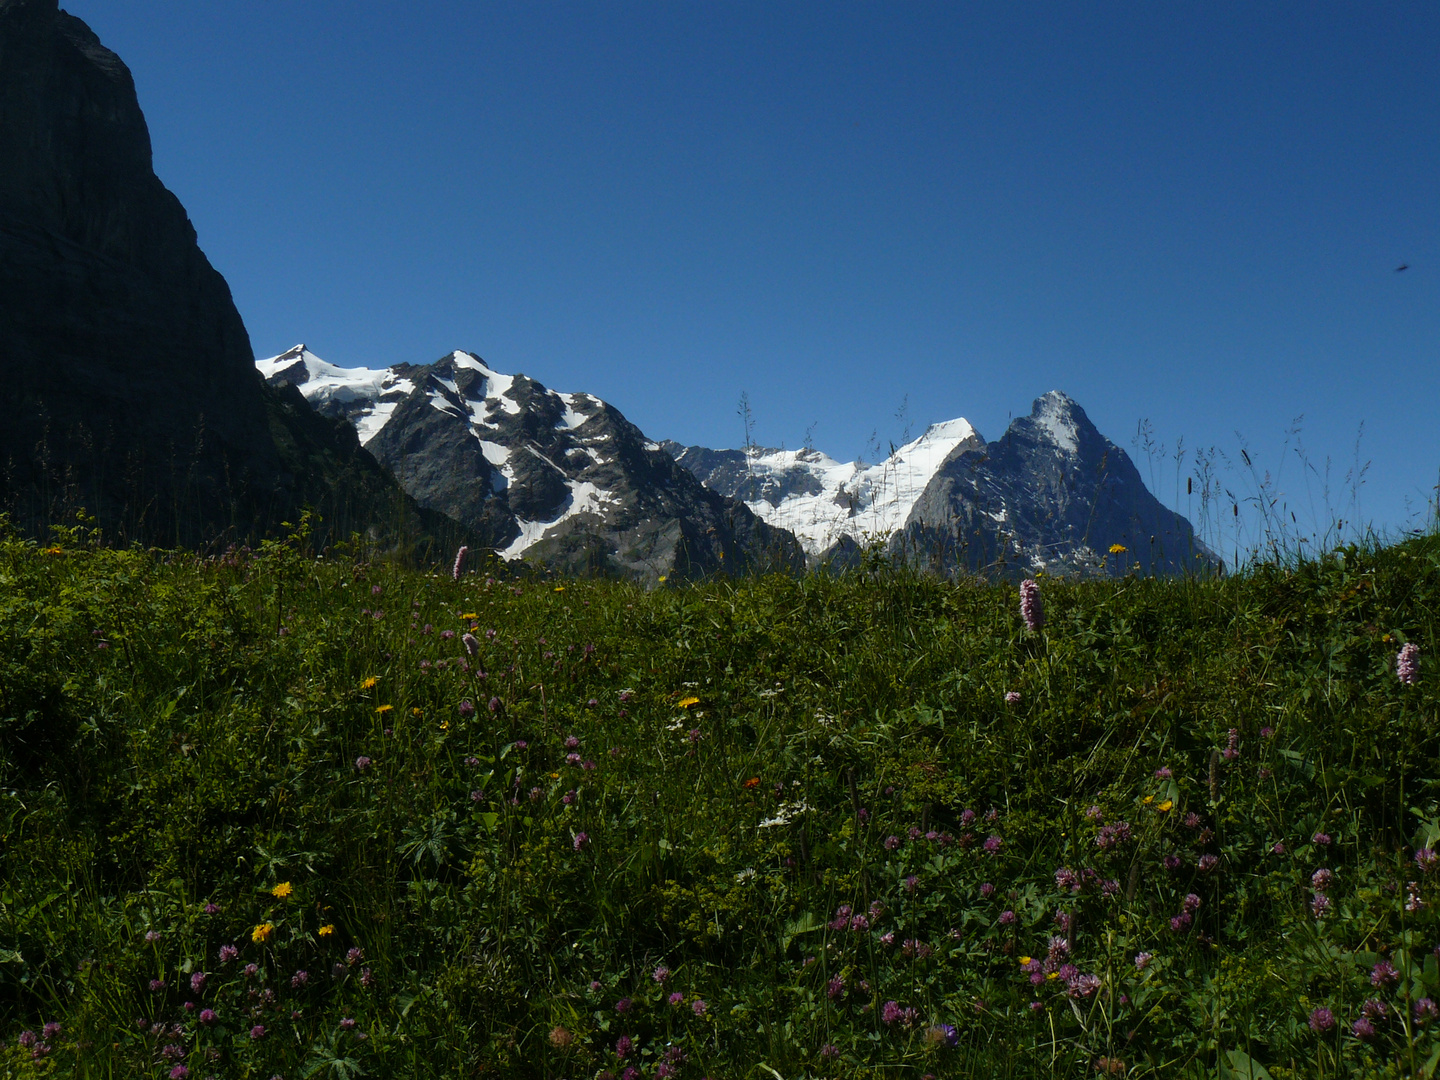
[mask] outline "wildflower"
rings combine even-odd
[[[366,770],[372,763],[372,758],[362,755],[357,757],[354,764],[357,771],[362,772]]]
[[[662,965],[655,968],[652,974],[653,981],[663,985],[671,975],[671,970]]]
[[[1170,925],[1172,932],[1182,932],[1188,929],[1193,921],[1192,916],[1188,913],[1183,913],[1170,919]]]
[[[261,943],[269,939],[274,930],[274,924],[269,922],[257,925],[252,931],[252,943]]]
[[[1172,800],[1167,799],[1158,804],[1157,809],[1162,812],[1167,812],[1171,810],[1174,804]]]
[[[1128,822],[1122,821],[1102,826],[1095,839],[1095,843],[1103,850],[1108,850],[1130,840],[1132,835],[1131,827]]]
[[[1362,1005],[1362,1014],[1372,1020],[1383,1019],[1388,1015],[1388,1006],[1380,998],[1369,998]]]
[[[52,1021],[44,1024],[42,1028],[42,1037],[47,1040],[56,1038],[61,1033],[61,1024],[57,1022]]]
[[[1311,839],[1313,843],[1319,846],[1328,846],[1332,841],[1332,836],[1323,832],[1316,832]]]
[[[493,714],[499,710],[501,706],[501,702],[499,698],[495,696],[492,696],[488,703],[488,709]],[[517,741],[517,746],[521,745]]]
[[[670,994],[667,1000],[672,1007],[677,1006],[683,1003],[684,997],[683,993],[677,991]]]
[[[1100,978],[1093,974],[1082,974],[1068,981],[1067,994],[1072,997],[1085,998],[1093,996],[1102,985]]]
[[[1284,855],[1287,850],[1283,842],[1278,841],[1271,847],[1271,853],[1277,855]]]
[[[1013,690],[1006,692],[1004,696],[1005,703],[1011,705],[1019,703],[1021,696],[1020,692]]]
[[[589,840],[588,834],[582,831],[576,834],[573,841],[573,850],[580,851]]]
[[[1201,856],[1197,863],[1197,868],[1202,872],[1212,872],[1218,865],[1219,860],[1217,856],[1213,854],[1206,854]]]
[[[383,704],[375,708],[375,713],[382,715],[393,710],[394,706],[390,704]]]
[[[1026,579],[1020,584],[1021,606],[1021,616],[1028,630],[1034,632],[1039,631],[1044,625],[1044,612],[1038,584],[1034,579]]]
[[[206,972],[196,972],[191,975],[190,984],[193,992],[199,994],[203,991],[207,978]]]
[[[201,1011],[198,1018],[201,1025],[209,1026],[216,1022],[217,1016],[214,1010],[207,1008]]]
[[[904,887],[907,892],[913,894],[918,886],[918,877],[914,875],[908,875],[904,880]]]
[[[452,569],[452,579],[458,581],[461,575],[465,558],[468,552],[468,547],[463,545],[458,548],[456,553]]]
[[[1418,680],[1418,660],[1419,648],[1413,643],[1407,643],[1400,649],[1396,659],[1396,671],[1397,677],[1404,685],[1414,685]]]
[[[569,1047],[574,1040],[573,1034],[563,1027],[558,1025],[549,1032],[549,1041],[552,1046],[561,1049]],[[354,1020],[348,1021],[353,1028]],[[342,1027],[346,1023],[342,1020]]]
[[[1116,555],[1124,554],[1129,550],[1126,546],[1117,542],[1109,546],[1109,554]]]
[[[883,846],[888,851],[896,850],[900,846],[902,842],[898,836],[891,835],[886,837]]]
[[[1232,728],[1228,732],[1228,740],[1226,749],[1222,753],[1222,757],[1227,761],[1235,759],[1238,755],[1238,740],[1239,738],[1238,729]]]
[[[219,951],[219,958],[221,965],[235,959],[238,955],[238,949],[233,945],[227,944],[222,946]]]
[[[1434,871],[1440,863],[1440,858],[1432,848],[1423,848],[1416,851],[1414,858],[1415,863],[1421,870],[1429,872]]]
[[[1418,1022],[1425,1023],[1440,1017],[1440,1009],[1432,999],[1425,997],[1415,1002],[1413,1009],[1415,1018]]]
[[[1322,893],[1317,893],[1312,897],[1311,904],[1311,909],[1314,918],[1318,920],[1324,918],[1330,911],[1332,903],[1329,897]]]
[[[1173,774],[1171,768],[1162,766],[1162,767],[1156,770],[1154,774],[1157,779],[1167,780],[1172,778]]]
[[[468,655],[473,656],[477,654],[479,650],[479,640],[472,634],[467,632],[462,635],[462,642]]]
[[[258,1040],[263,1038],[266,1034],[265,1026],[257,1024],[250,1030],[249,1034],[250,1040]]]
[[[461,716],[467,718],[473,716],[475,712],[475,705],[467,698],[461,701],[458,707],[458,711]]]
[[[892,1025],[901,1019],[903,1012],[897,1001],[891,1000],[884,1003],[881,1016],[883,1022],[887,1025]]]
[[[374,977],[370,967],[364,967],[361,971],[360,980],[362,987],[367,990],[372,989],[374,982]]]
[[[1367,1041],[1375,1036],[1375,1029],[1373,1024],[1369,1018],[1362,1016],[1352,1023],[1352,1031],[1356,1037],[1363,1041]]]
[[[247,979],[255,977],[258,972],[258,966],[254,963],[248,963],[243,970],[243,974]]]
[[[297,989],[302,987],[308,983],[308,972],[304,970],[297,970],[291,978],[291,987]]]
[[[282,899],[289,897],[294,891],[290,882],[281,882],[276,885],[270,890],[272,895],[277,898]]]
[[[697,1016],[701,1016],[705,1014],[708,1008],[708,1004],[702,999],[697,998],[692,1004],[692,1012]]]
[[[894,932],[886,932],[880,936],[880,942],[883,947],[890,948],[894,943]]]
[[[1326,868],[1316,869],[1311,879],[1312,886],[1316,892],[1325,893],[1332,887],[1334,880],[1334,875],[1332,871]]]
[[[172,1069],[168,1075],[171,1080],[188,1080],[190,1073],[189,1068],[183,1064],[177,1064]]]
[[[1184,898],[1182,904],[1182,908],[1185,912],[1193,914],[1201,905],[1201,899],[1197,894],[1191,893]]]
[[[633,1003],[630,998],[625,997],[618,1000],[613,1009],[618,1013],[623,1015],[632,1009]]]
[[[1006,910],[1001,913],[998,920],[999,924],[1003,926],[1013,925],[1016,921],[1016,913],[1012,910]]]
[[[983,849],[990,854],[997,854],[1001,849],[1004,842],[1000,836],[991,834],[986,840],[983,845]]]
[[[996,890],[995,886],[989,882],[985,882],[981,884],[979,891],[982,898],[987,900],[993,897]]]
[[[850,921],[850,929],[854,932],[864,932],[869,930],[869,920],[863,915],[858,914],[853,916]]]
[[[1139,952],[1134,958],[1134,965],[1137,971],[1144,971],[1153,958],[1153,954],[1146,952]]]
[[[1418,882],[1412,881],[1407,883],[1405,910],[1412,913],[1419,911],[1427,906],[1420,895],[1420,887]]]
[[[1399,973],[1389,961],[1381,960],[1373,966],[1370,978],[1371,984],[1378,988],[1386,988],[1394,986],[1398,982]]]
[[[751,777],[744,782],[743,787],[747,789],[753,789],[758,787],[760,783],[759,777]]]
[[[1179,856],[1172,854],[1164,857],[1162,863],[1165,869],[1172,872],[1179,870],[1182,864],[1182,861]]]

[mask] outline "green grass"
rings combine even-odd
[[[0,1076],[165,1077],[182,1064],[192,1077],[621,1077],[768,1077],[1429,1076],[1440,1057],[1440,1023],[1415,1018],[1417,1001],[1440,996],[1440,881],[1413,858],[1440,835],[1434,654],[1440,543],[1431,538],[1213,581],[1040,582],[1048,620],[1040,633],[1023,628],[1014,586],[946,583],[900,571],[710,583],[647,593],[611,582],[464,576],[313,557],[303,537],[208,562],[183,553],[105,550],[72,529],[50,547],[0,536],[0,1042]],[[1403,641],[1421,647],[1420,682],[1400,684],[1393,663]],[[1333,870],[1328,913],[1312,915],[1313,873]],[[1384,1005],[1367,1041],[1351,1032],[1368,998]],[[1317,1033],[1308,1021],[1323,1006],[1336,1023]]]

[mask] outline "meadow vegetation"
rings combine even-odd
[[[106,548],[81,526],[42,544],[0,533],[0,1077],[481,1077],[620,1078],[1432,1076],[1440,1059],[1440,805],[1434,668],[1440,542],[1430,536],[1207,580],[1039,581],[1024,610],[1014,585],[943,581],[877,564],[844,576],[770,577],[643,590],[615,582],[509,575],[469,559],[459,575],[312,549],[305,533],[221,556]]]

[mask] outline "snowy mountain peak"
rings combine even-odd
[[[1035,422],[1036,433],[1041,435],[1068,454],[1078,454],[1081,427],[1090,425],[1088,419],[1078,404],[1061,391],[1051,390],[1034,401],[1030,419]]]
[[[605,402],[587,393],[559,393],[524,375],[497,372],[475,354],[456,349],[428,365],[401,364],[382,369],[337,367],[299,345],[256,366],[271,385],[293,384],[318,411],[350,421],[373,456],[392,471],[420,505],[450,514],[477,531],[505,558],[534,557],[579,571],[611,573],[651,581],[715,571],[740,572],[747,566],[803,566],[803,555],[796,541],[703,486]]]

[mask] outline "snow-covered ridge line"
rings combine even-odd
[[[922,435],[900,447],[879,463],[842,463],[817,450],[786,451],[760,448],[718,452],[727,462],[728,484],[717,475],[707,483],[720,490],[733,484],[750,509],[769,524],[792,531],[810,555],[820,554],[846,535],[860,539],[902,529],[914,505],[942,462],[959,446],[980,447],[985,443],[967,419],[958,418],[929,426]],[[677,456],[688,467],[685,451]]]

